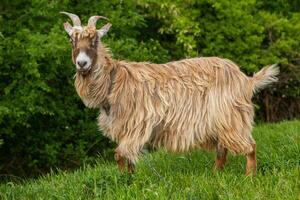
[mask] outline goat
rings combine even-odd
[[[93,16],[89,18],[87,26],[81,26],[81,21],[77,15],[65,12],[61,12],[70,17],[73,23],[72,27],[68,22],[64,23],[64,27],[72,42],[72,59],[76,67],[75,83],[76,91],[86,106],[90,108],[99,108],[103,110],[98,117],[98,125],[103,130],[103,134],[118,144],[115,150],[115,159],[121,172],[126,171],[126,159],[128,163],[127,170],[132,173],[141,150],[146,145],[155,148],[162,147],[171,152],[182,152],[190,149],[201,148],[207,150],[216,150],[217,154],[214,168],[220,170],[224,168],[228,149],[233,154],[245,154],[247,159],[246,168],[246,175],[256,175],[256,144],[251,134],[254,115],[254,110],[251,98],[255,92],[276,81],[279,70],[275,65],[265,67],[252,77],[248,77],[240,71],[239,67],[230,60],[217,57],[203,57],[187,59],[161,64],[155,64],[147,62],[131,62],[114,60],[109,50],[100,40],[108,31],[111,26],[110,22],[97,31],[96,26],[97,19],[106,17],[98,16]]]

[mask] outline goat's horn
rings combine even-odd
[[[107,20],[108,20],[108,18],[101,16],[91,16],[88,21],[88,26],[93,27],[97,26],[96,25],[97,20],[101,18]]]
[[[81,26],[81,22],[79,17],[76,15],[71,13],[65,12],[61,12],[59,13],[64,14],[70,17],[73,23],[73,26]]]

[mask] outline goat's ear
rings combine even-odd
[[[70,23],[66,22],[65,24],[64,22],[64,28],[66,32],[67,32],[69,36],[71,36],[73,32],[73,28]]]
[[[109,24],[104,25],[101,29],[97,30],[98,37],[101,38],[107,33],[112,25],[113,24],[107,23]]]

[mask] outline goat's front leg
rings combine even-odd
[[[125,164],[126,161],[124,157],[116,150],[115,153],[114,157],[117,163],[119,170],[119,171],[123,173],[125,170],[125,166],[126,162]]]
[[[135,164],[137,163],[139,155],[141,150],[149,140],[150,136],[151,136],[152,130],[150,127],[152,127],[152,124],[148,124],[151,122],[146,121],[143,123],[141,123],[136,127],[132,130],[128,130],[126,134],[123,135],[118,144],[118,146],[115,151],[116,152],[116,156],[115,157],[119,167],[120,171],[124,171],[125,165],[125,159],[127,160],[128,164],[128,172],[130,173],[134,172],[135,168]],[[130,127],[130,124],[125,127]],[[148,127],[146,132],[145,127]]]
[[[128,160],[128,172],[130,173],[134,173],[135,169],[135,164],[132,162]]]
[[[132,149],[126,149],[126,151],[122,145],[122,149],[120,146],[115,150],[115,159],[118,165],[119,171],[123,173],[124,172],[126,171],[126,160],[127,162],[127,169],[128,173],[133,173],[135,170],[135,162],[137,159],[137,157],[138,153],[133,153]],[[129,152],[131,153],[128,154],[128,152]],[[126,153],[127,152],[127,155]]]
[[[214,169],[217,170],[223,170],[227,159],[227,149],[224,147],[219,143],[218,144],[216,148],[216,152],[217,154],[215,162],[215,166]]]

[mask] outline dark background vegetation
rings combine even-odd
[[[269,64],[278,63],[281,70],[280,81],[255,97],[257,121],[276,121],[300,117],[300,0],[217,0],[187,0],[183,1],[165,0],[106,0],[88,1],[54,0],[1,0],[0,5],[0,174],[24,176],[33,176],[47,171],[52,168],[70,169],[92,160],[94,156],[108,154],[112,144],[99,133],[96,123],[96,118],[99,111],[85,108],[75,91],[73,84],[75,68],[71,62],[71,47],[62,25],[68,18],[59,14],[59,11],[66,11],[78,14],[85,24],[90,15],[102,15],[109,18],[113,26],[103,42],[111,48],[114,58],[141,61],[150,61],[160,63],[188,57],[205,56],[218,56],[228,58],[240,65],[243,71],[249,75]],[[100,21],[98,27],[105,23]]]

